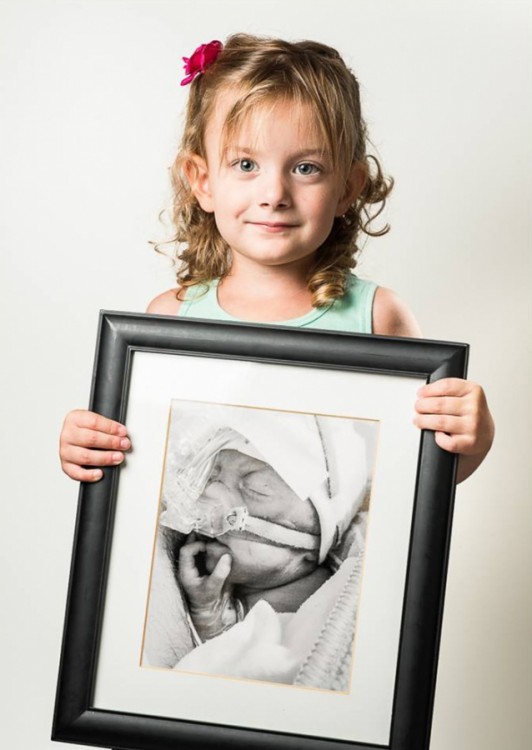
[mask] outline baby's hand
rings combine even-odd
[[[197,554],[205,551],[207,543],[203,541],[191,541],[181,547],[179,555],[179,579],[185,591],[189,605],[190,614],[195,627],[201,639],[206,640],[221,633],[237,621],[236,612],[228,590],[227,581],[230,572],[232,559],[228,552],[222,555],[210,574],[200,575],[195,560]],[[225,547],[215,542],[208,542],[209,546]]]
[[[418,392],[418,399],[415,404],[416,414],[413,422],[421,429],[434,430],[436,443],[443,449],[460,455],[457,480],[461,481],[469,476],[480,464],[490,450],[494,435],[494,425],[483,389],[477,383],[457,378],[445,378],[423,386]]]
[[[126,428],[119,423],[87,410],[75,410],[68,413],[64,422],[60,437],[60,458],[63,471],[72,479],[87,482],[93,482],[99,480],[103,475],[103,471],[98,468],[83,468],[88,467],[113,466],[119,464],[124,460],[124,451],[131,447]]]

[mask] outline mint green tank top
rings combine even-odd
[[[346,293],[343,297],[324,307],[315,308],[303,316],[283,321],[272,321],[271,325],[281,325],[358,333],[372,333],[372,315],[373,301],[377,285],[373,282],[351,275]],[[237,322],[245,322],[225,312],[219,305],[217,293],[218,278],[207,285],[199,285],[187,288],[184,299],[178,312],[178,316]]]

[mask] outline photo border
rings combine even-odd
[[[378,747],[390,750],[427,750],[429,745],[453,509],[457,457],[437,447],[432,432],[423,432],[421,437],[397,665],[390,740],[386,745],[220,725],[94,708],[93,697],[119,477],[120,467],[107,468],[98,484],[81,484],[52,733],[52,740],[137,750],[214,749],[298,750],[303,744],[309,750],[372,750]],[[390,375],[421,377],[430,382],[446,377],[465,377],[469,349],[466,344],[292,328],[101,311],[89,408],[110,418],[125,422],[134,352],[175,354]]]

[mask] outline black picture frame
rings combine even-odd
[[[437,446],[431,432],[421,434],[411,530],[389,742],[383,745],[231,726],[94,708],[93,693],[114,521],[114,508],[121,469],[106,469],[100,483],[81,485],[52,732],[52,740],[96,746],[150,750],[227,748],[265,750],[370,750],[380,746],[389,750],[427,750],[429,746],[455,487],[456,458]],[[469,350],[467,344],[264,326],[102,311],[100,317],[90,408],[115,420],[126,421],[132,363],[137,352],[177,354],[373,374],[421,377],[426,383],[445,377],[465,377]]]

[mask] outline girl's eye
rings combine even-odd
[[[303,176],[307,176],[318,173],[322,170],[316,165],[311,163],[304,162],[297,165],[295,168],[295,172]]]
[[[240,171],[249,173],[254,171],[256,165],[254,161],[250,159],[244,158],[237,161],[235,165]]]

